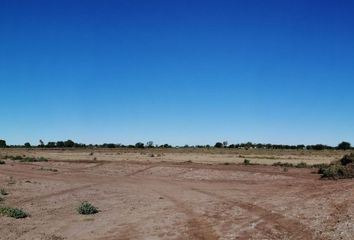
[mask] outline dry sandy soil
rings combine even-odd
[[[10,193],[0,205],[21,208],[30,213],[30,217],[23,219],[16,219],[0,216],[0,239],[42,239],[46,240],[73,239],[100,239],[104,240],[129,239],[295,239],[303,240],[316,239],[354,239],[354,180],[320,180],[319,175],[312,173],[315,169],[302,169],[290,168],[286,171],[280,167],[258,165],[246,166],[235,164],[246,158],[252,162],[271,163],[278,161],[294,162],[305,161],[309,163],[329,162],[340,157],[344,152],[328,152],[276,151],[240,152],[236,151],[214,152],[174,150],[167,151],[151,150],[138,151],[134,150],[41,150],[7,149],[0,151],[0,155],[12,155],[43,156],[49,158],[49,162],[31,163],[21,163],[17,161],[6,160],[6,164],[0,166],[0,187],[5,189]],[[77,206],[85,199],[101,209],[98,214],[87,216],[79,215],[76,211]]]

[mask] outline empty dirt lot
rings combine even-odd
[[[329,162],[342,156],[343,152],[327,151],[319,152],[293,151],[203,151],[171,150],[167,151],[153,150],[107,150],[102,149],[84,150],[44,150],[6,149],[0,151],[1,156],[10,155],[42,156],[48,158],[49,162],[24,163],[5,159],[6,164],[0,165],[0,188],[6,189],[8,193],[0,205],[21,208],[32,216],[24,219],[16,219],[0,216],[0,239],[100,239],[104,240],[129,239],[297,239],[354,239],[354,180],[320,180],[314,169],[308,168],[303,169],[289,168],[285,172],[282,167],[258,165],[245,166],[240,163],[245,159],[264,164],[271,164],[278,161],[294,163],[304,161],[311,163]],[[99,214],[87,216],[79,215],[76,211],[77,205],[86,200],[99,208]]]

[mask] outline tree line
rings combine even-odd
[[[45,144],[41,139],[38,145],[31,145],[28,141],[22,145],[7,145],[5,140],[0,140],[0,148],[22,147],[25,148],[139,148],[137,149],[146,148],[210,148],[251,149],[284,149],[307,150],[333,150],[331,149],[344,150],[353,149],[350,143],[344,141],[340,143],[335,147],[321,144],[309,145],[305,145],[301,144],[297,145],[270,144],[254,143],[250,142],[237,144],[228,144],[227,141],[214,143],[216,144],[212,146],[210,145],[195,145],[191,146],[187,145],[181,146],[173,146],[169,144],[157,145],[153,141],[149,141],[146,143],[138,142],[133,145],[128,145],[111,143],[97,144],[89,144],[77,143],[71,140],[61,141],[50,141]]]

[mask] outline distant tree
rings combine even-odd
[[[64,147],[70,148],[74,147],[75,143],[71,140],[68,140],[64,142]]]
[[[27,141],[24,145],[24,147],[29,148],[31,147],[31,144],[28,142]]]
[[[305,149],[305,145],[301,144],[302,145],[298,145],[297,144],[296,149]]]
[[[113,143],[106,143],[102,145],[104,146],[102,147],[109,148],[114,148],[117,146]]]
[[[343,142],[345,141],[341,142],[342,143],[338,144],[337,149],[343,150],[347,150],[351,148],[351,144],[348,142]]]
[[[227,147],[228,145],[228,141],[224,141],[223,143],[223,147]]]
[[[149,148],[153,148],[154,146],[154,145],[153,141],[148,141],[146,144],[147,147]]]
[[[213,146],[216,148],[223,148],[224,145],[220,142],[218,142]]]
[[[55,148],[56,146],[55,142],[48,142],[46,146],[48,148]]]
[[[258,149],[262,149],[263,148],[263,144],[258,143],[257,145],[256,143],[256,148]]]
[[[0,148],[6,148],[7,146],[6,141],[5,140],[1,140],[0,138]]]
[[[38,146],[43,147],[44,147],[44,143],[43,140],[40,139],[39,141],[40,145]]]
[[[140,142],[139,142],[135,144],[135,148],[144,148],[144,144]]]
[[[317,144],[315,145],[310,145],[306,146],[306,149],[311,150],[323,150],[328,149],[332,149],[334,148],[326,145],[321,144]]]
[[[61,148],[65,147],[64,141],[57,141],[56,143],[56,147]]]

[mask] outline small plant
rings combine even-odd
[[[5,161],[1,160],[0,161],[0,165],[5,164]]]
[[[246,165],[250,165],[251,164],[250,160],[246,159],[244,159],[243,164]]]
[[[78,213],[84,215],[89,215],[98,213],[98,209],[90,203],[86,201],[85,201],[83,202],[82,202],[80,206],[77,209]]]
[[[4,198],[0,196],[0,203],[4,201]]]
[[[21,218],[25,218],[29,216],[28,214],[21,209],[14,208],[8,207],[0,207],[0,214],[5,216],[14,218],[18,219]]]
[[[0,194],[4,196],[9,194],[8,193],[5,189],[1,188],[3,189],[0,189]]]

